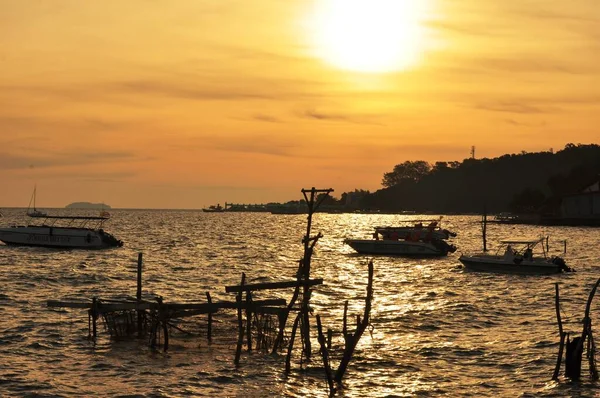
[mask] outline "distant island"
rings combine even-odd
[[[109,205],[102,203],[78,202],[74,202],[66,206],[65,208],[70,209],[96,209],[100,210],[105,209],[107,210],[112,208]]]

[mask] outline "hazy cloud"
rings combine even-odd
[[[256,120],[264,122],[275,123],[280,123],[283,121],[273,116],[272,116],[261,114],[256,114],[251,117],[255,120]]]
[[[88,165],[92,164],[107,163],[117,161],[131,160],[135,158],[135,154],[124,151],[111,151],[103,152],[101,151],[95,152],[87,150],[83,151],[59,152],[54,153],[50,150],[45,151],[39,151],[35,154],[22,155],[5,152],[0,151],[0,168],[5,169],[14,169],[45,168],[63,166]]]
[[[143,94],[151,94],[168,97],[175,97],[187,99],[204,100],[254,100],[258,99],[263,100],[267,99],[271,100],[276,98],[273,95],[257,90],[237,88],[233,89],[224,87],[216,88],[194,88],[181,84],[170,84],[162,82],[146,80],[148,81],[134,81],[121,83],[115,86],[125,91]]]
[[[544,121],[536,123],[531,123],[518,121],[514,119],[504,119],[504,122],[511,125],[521,127],[541,127],[546,126],[546,122]]]
[[[426,26],[435,30],[439,30],[443,35],[447,33],[453,33],[470,36],[491,36],[498,35],[498,31],[492,31],[489,25],[478,23],[453,23],[448,21],[436,20],[430,20],[425,23]]]
[[[234,152],[263,154],[276,156],[293,157],[299,154],[304,146],[301,139],[296,136],[292,135],[268,133],[229,133],[227,134],[203,134],[200,136],[188,137],[179,139],[178,142],[171,143],[169,146],[174,149],[190,151],[197,151],[203,149],[212,150],[216,150],[224,152]]]
[[[307,119],[311,119],[321,121],[341,121],[350,123],[363,124],[374,124],[381,125],[381,123],[375,122],[369,119],[369,117],[353,115],[346,115],[337,113],[321,112],[314,109],[310,109],[299,113],[300,116]]]
[[[552,111],[548,110],[545,110],[539,107],[525,103],[519,102],[499,101],[497,102],[488,102],[477,104],[476,103],[475,108],[489,111],[513,113],[529,114],[548,113]],[[556,112],[555,108],[552,112]]]

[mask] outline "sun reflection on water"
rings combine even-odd
[[[286,354],[268,355],[243,352],[239,369],[234,367],[236,313],[216,314],[214,342],[207,344],[205,336],[206,318],[195,317],[182,326],[200,332],[198,336],[175,335],[172,340],[173,349],[166,354],[148,349],[145,340],[133,344],[110,342],[104,333],[95,348],[87,339],[87,317],[76,311],[54,312],[44,307],[45,299],[88,299],[93,296],[131,296],[135,294],[135,261],[140,250],[145,251],[144,292],[162,295],[169,301],[197,301],[209,290],[214,300],[231,300],[223,286],[238,284],[243,271],[250,282],[292,279],[302,255],[301,239],[306,227],[306,216],[279,216],[247,213],[233,214],[204,214],[197,212],[114,211],[108,230],[125,241],[125,248],[102,252],[48,251],[0,246],[0,262],[5,266],[0,276],[0,311],[5,322],[0,337],[4,360],[0,367],[5,382],[0,385],[0,395],[19,396],[35,390],[56,396],[140,394],[151,396],[328,396],[319,355],[300,371],[298,355],[294,357],[293,371],[288,377],[282,373]],[[569,239],[568,263],[579,271],[571,275],[531,277],[469,273],[459,268],[458,253],[443,258],[421,259],[374,256],[374,295],[371,326],[359,343],[339,396],[565,396],[576,394],[593,397],[597,387],[583,382],[576,388],[566,383],[547,383],[554,366],[558,341],[554,309],[554,282],[560,282],[566,325],[570,330],[578,330],[590,285],[595,281],[600,248],[587,243],[600,240],[600,229],[518,226],[493,226],[488,230],[490,243],[511,235],[530,235],[540,232]],[[336,365],[344,342],[341,333],[344,301],[348,299],[350,316],[362,314],[367,282],[367,257],[354,254],[342,241],[348,237],[369,237],[375,225],[392,225],[408,216],[392,215],[316,214],[313,233],[322,232],[312,264],[312,277],[324,279],[324,285],[314,288],[312,308],[334,332],[332,357]],[[460,251],[470,252],[482,247],[477,216],[445,216],[443,222],[459,235],[454,240]],[[291,291],[280,291],[272,295],[289,299]],[[5,215],[10,221],[19,219],[10,209]],[[592,314],[598,313],[598,303],[593,303]],[[273,297],[265,291],[259,298]]]

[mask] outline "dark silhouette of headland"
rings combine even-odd
[[[489,214],[503,214],[497,221],[502,222],[565,225],[583,225],[600,226],[600,146],[595,144],[570,144],[558,151],[525,152],[503,155],[499,157],[478,159],[473,156],[462,161],[439,161],[432,164],[422,160],[399,163],[391,171],[383,173],[382,188],[374,192],[360,189],[342,193],[340,198],[326,197],[320,212],[342,212],[420,214],[481,214],[484,210]],[[263,209],[275,213],[302,213],[307,210],[303,201],[291,201],[283,204],[270,204]],[[241,211],[258,211],[254,210],[237,209]]]
[[[384,188],[365,196],[360,202],[360,208],[394,212],[404,210],[445,214],[452,213],[481,213],[484,205],[490,213],[508,212],[519,213],[534,213],[548,217],[559,217],[561,204],[567,196],[589,195],[593,203],[598,204],[598,178],[600,174],[600,145],[567,144],[564,149],[556,152],[550,151],[530,153],[523,151],[518,154],[509,154],[490,159],[467,158],[461,162],[437,162],[432,165],[424,161],[409,161],[396,165],[392,171],[384,174],[382,184]],[[600,207],[588,208],[590,215],[599,216]],[[585,213],[582,205],[581,214]]]

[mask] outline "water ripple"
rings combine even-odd
[[[327,388],[318,352],[306,369],[300,371],[299,356],[294,357],[292,374],[284,375],[285,352],[274,356],[244,351],[238,369],[234,365],[237,315],[233,312],[215,314],[213,344],[206,343],[206,317],[187,318],[178,325],[197,334],[190,336],[174,333],[168,354],[148,348],[147,341],[112,342],[102,329],[96,344],[88,340],[88,314],[76,309],[49,309],[44,306],[47,299],[86,300],[93,298],[135,298],[137,252],[144,252],[143,294],[149,301],[160,295],[167,301],[204,301],[207,290],[214,300],[234,300],[234,296],[225,292],[224,286],[238,284],[243,271],[249,284],[294,278],[303,250],[301,241],[306,229],[306,216],[247,213],[212,214],[190,211],[151,211],[115,210],[107,230],[126,242],[124,248],[102,251],[54,250],[0,246],[0,311],[3,321],[0,331],[0,396],[72,397],[85,396],[130,397],[234,396],[327,397]],[[567,262],[579,272],[566,276],[530,277],[465,272],[458,261],[459,252],[438,260],[375,256],[375,292],[371,322],[374,329],[360,340],[338,396],[351,397],[465,396],[476,397],[519,396],[523,397],[596,396],[599,392],[596,383],[549,382],[559,349],[554,302],[554,282],[560,283],[563,320],[568,331],[579,333],[587,295],[597,277],[600,247],[587,243],[600,241],[600,229],[492,225],[488,230],[488,241],[493,251],[495,243],[509,235],[547,235],[569,239]],[[348,300],[351,319],[362,313],[368,257],[355,254],[343,241],[347,237],[369,237],[375,225],[391,225],[404,217],[394,215],[316,214],[313,233],[322,232],[311,263],[313,275],[326,281],[313,290],[313,309],[334,332],[332,363],[338,365],[344,343],[341,332],[344,300]],[[462,252],[478,251],[481,246],[478,216],[445,216],[445,226],[458,233],[455,243]],[[258,294],[256,298],[290,298],[292,289]],[[21,210],[3,211],[7,223],[20,223]],[[598,314],[598,305],[594,301],[591,314]]]

